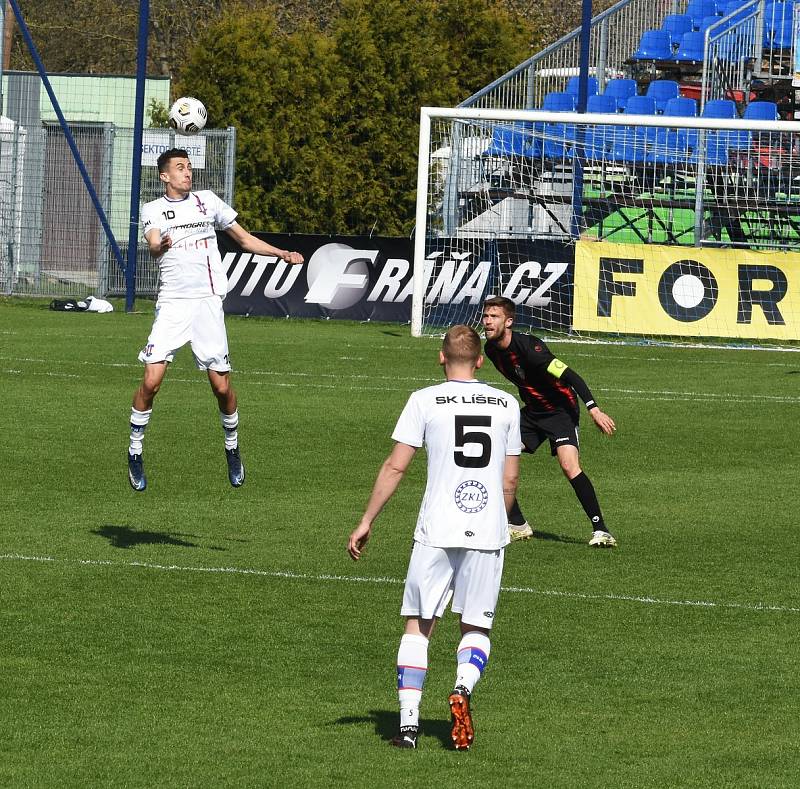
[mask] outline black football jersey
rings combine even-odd
[[[527,407],[528,413],[536,415],[547,415],[562,410],[577,416],[579,409],[578,398],[573,388],[560,380],[548,371],[548,367],[556,357],[542,340],[535,336],[512,332],[510,345],[502,350],[496,343],[486,342],[484,350],[486,355],[502,375],[517,386],[520,397]]]

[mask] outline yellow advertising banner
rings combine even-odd
[[[573,310],[573,325],[577,330],[650,335],[789,340],[800,340],[800,254],[796,253],[649,245],[618,244],[606,242],[579,241],[576,246]]]

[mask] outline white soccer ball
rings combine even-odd
[[[207,111],[202,102],[193,97],[181,97],[175,101],[169,112],[169,124],[179,133],[185,135],[195,135],[205,127],[207,119]]]

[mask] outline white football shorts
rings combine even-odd
[[[451,610],[460,615],[464,623],[488,629],[492,627],[501,581],[504,559],[504,549],[490,550],[480,550],[464,548],[438,548],[415,542],[412,552],[406,579],[400,615],[425,619],[442,616],[452,596]]]
[[[191,298],[159,300],[156,307],[155,318],[146,345],[139,354],[138,359],[145,363],[172,362],[177,351],[189,343],[198,369],[226,372],[231,369],[221,296],[212,296],[196,299]]]

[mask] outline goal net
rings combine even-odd
[[[517,325],[547,334],[638,341],[791,346],[800,340],[800,135],[796,123],[655,115],[423,108],[421,116],[412,318],[413,335],[438,334],[455,322],[479,326],[484,298],[502,294],[517,303]],[[679,100],[673,111],[694,111]]]

